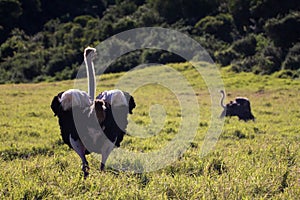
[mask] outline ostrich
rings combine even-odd
[[[244,97],[236,97],[234,101],[229,101],[231,102],[225,105],[224,104],[225,93],[222,89],[220,92],[222,96],[221,99],[220,104],[223,108],[224,109],[220,117],[229,116],[238,116],[239,120],[245,120],[243,121],[253,120],[254,122],[255,118],[251,112],[251,108],[249,99]]]
[[[119,147],[125,133],[126,126],[119,128],[114,116],[112,108],[115,106],[108,103],[103,100],[99,99],[94,100],[95,92],[95,73],[93,64],[93,60],[96,54],[96,48],[87,47],[84,52],[84,59],[86,66],[88,81],[88,94],[84,91],[73,89],[61,92],[54,97],[51,104],[51,108],[55,116],[57,116],[60,127],[62,139],[70,148],[74,149],[81,159],[82,163],[82,169],[85,179],[89,173],[89,164],[85,156],[91,152],[100,153],[102,157],[100,166],[100,170],[104,170],[106,161],[109,155],[115,146]],[[127,119],[122,120],[127,122],[128,105],[134,103],[134,100],[132,96],[128,94],[129,96],[126,109],[121,111],[126,114],[116,115]],[[132,113],[132,109],[136,106],[135,106],[128,112]]]

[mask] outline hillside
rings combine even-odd
[[[279,74],[269,75],[256,75],[244,72],[237,74],[226,68],[222,69],[221,73],[228,96],[225,102],[228,102],[236,96],[245,96],[250,99],[253,112],[256,118],[255,122],[247,122],[239,121],[236,117],[226,118],[222,132],[218,139],[214,148],[205,156],[201,156],[202,147],[211,118],[210,108],[211,104],[209,93],[205,84],[199,73],[187,64],[174,64],[170,66],[181,74],[188,81],[194,92],[199,106],[200,118],[192,119],[197,125],[195,136],[189,143],[185,152],[179,153],[175,159],[160,169],[149,172],[137,173],[131,171],[118,171],[113,159],[108,161],[108,169],[104,172],[97,171],[100,163],[96,155],[87,156],[90,163],[90,176],[84,181],[82,177],[79,157],[63,143],[60,137],[58,123],[50,108],[51,98],[59,92],[74,87],[74,81],[47,82],[23,84],[8,84],[0,85],[0,145],[0,199],[6,199],[266,199],[293,199],[300,195],[299,184],[300,157],[299,152],[300,130],[299,121],[300,81],[283,78],[276,78]],[[130,129],[131,136],[126,135],[121,145],[121,149],[140,154],[159,151],[166,145],[172,142],[178,134],[182,119],[186,117],[180,109],[187,105],[180,105],[179,100],[172,89],[153,82],[152,84],[141,85],[132,93],[136,99],[137,106],[130,118],[130,128],[134,123],[149,130],[145,133],[135,133]],[[128,73],[105,74],[98,78],[97,94],[101,91],[114,88],[127,77]],[[159,129],[150,121],[160,119],[151,113],[160,112],[161,108],[165,108],[166,116],[161,129]],[[143,162],[134,161],[134,158],[123,156],[124,162],[122,167],[135,166],[142,166]],[[147,70],[156,69],[154,67],[142,69],[136,72],[150,74]],[[163,162],[164,154],[159,154],[158,161]]]
[[[292,0],[280,1],[266,0],[262,1],[252,0],[190,0],[186,1],[178,0],[72,0],[62,1],[58,0],[0,0],[0,83],[11,83],[48,81],[72,79],[76,76],[78,68],[83,61],[82,53],[85,47],[97,45],[108,38],[123,31],[140,27],[161,27],[178,30],[199,42],[209,53],[215,62],[220,66],[230,66],[233,72],[253,72],[257,74],[270,74],[282,70],[287,70],[286,74],[293,78],[299,77],[300,46],[299,42],[300,34],[300,1]],[[126,71],[140,64],[149,63],[165,63],[186,61],[172,52],[172,46],[167,50],[144,49],[124,55],[110,66],[107,72],[115,72]]]

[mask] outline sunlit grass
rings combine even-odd
[[[174,69],[178,70],[189,82],[197,97],[200,111],[200,119],[196,119],[199,125],[195,137],[184,154],[178,154],[178,159],[160,170],[146,173],[138,174],[128,171],[117,171],[109,168],[104,172],[98,171],[100,163],[95,156],[87,156],[91,166],[90,175],[87,180],[83,180],[80,168],[80,159],[75,153],[62,143],[58,123],[50,108],[51,99],[59,92],[73,87],[74,81],[67,81],[52,83],[5,85],[0,85],[0,160],[0,199],[7,199],[149,199],[267,199],[294,199],[300,195],[299,175],[300,171],[299,158],[300,127],[299,123],[300,113],[299,107],[300,95],[300,85],[299,80],[279,79],[272,76],[259,76],[247,73],[236,74],[223,69],[222,76],[227,94],[226,102],[238,96],[247,96],[250,100],[256,121],[245,123],[233,117],[225,120],[223,131],[213,150],[205,157],[200,157],[203,140],[210,123],[210,97],[204,82],[199,73],[187,64],[173,64]],[[130,118],[129,132],[131,136],[126,136],[121,144],[122,148],[129,151],[146,153],[161,149],[175,137],[179,129],[182,115],[179,102],[175,95],[168,88],[155,84],[149,84],[135,90],[133,94],[136,100],[137,106]],[[112,89],[125,74],[104,74],[97,80],[98,84],[97,93],[107,89]],[[159,121],[151,121],[151,113],[159,112],[164,109],[166,117]],[[134,123],[145,128],[146,132],[136,133],[130,131],[130,126]]]

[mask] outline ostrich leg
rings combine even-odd
[[[71,145],[75,151],[80,157],[82,162],[82,170],[84,174],[84,178],[86,178],[89,174],[89,166],[85,156],[85,153],[86,149],[82,143],[79,139],[75,141],[71,136],[70,134],[70,141]]]

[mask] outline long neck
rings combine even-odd
[[[88,80],[88,93],[92,100],[96,99],[95,98],[95,84],[96,86],[95,73],[94,66],[90,55],[87,55],[87,58],[85,60],[86,67]]]
[[[227,108],[226,107],[224,104],[225,93],[222,89],[220,92],[222,95],[221,99],[220,104],[223,108]]]

